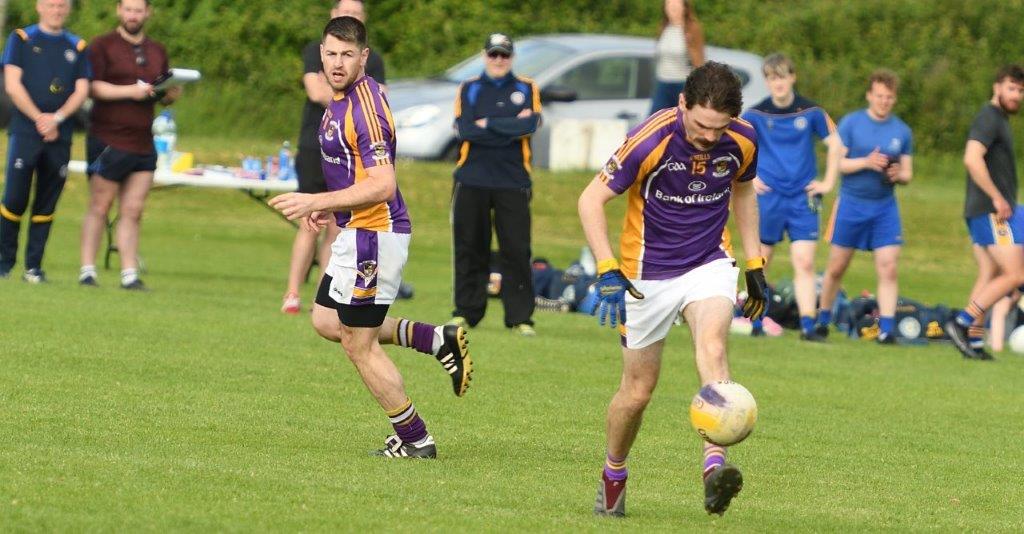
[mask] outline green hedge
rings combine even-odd
[[[1002,63],[1022,60],[1019,47],[1024,40],[1024,0],[695,0],[710,43],[766,54],[778,50],[791,54],[798,63],[801,91],[825,106],[836,118],[863,105],[864,79],[875,67],[886,66],[898,72],[904,81],[897,112],[915,129],[917,146],[925,150],[960,150],[971,118],[988,95],[992,72]],[[331,2],[325,0],[158,0],[149,33],[167,44],[174,64],[202,69],[206,79],[178,106],[183,130],[228,136],[295,137],[302,99],[299,51],[305,42],[318,36]],[[515,36],[553,32],[591,32],[654,35],[660,18],[660,0],[545,0],[370,0],[370,44],[385,55],[390,77],[432,75],[479,49],[485,34],[501,30]],[[78,1],[71,28],[88,39],[114,26],[114,1]],[[35,0],[12,0],[8,27],[33,23]]]

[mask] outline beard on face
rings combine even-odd
[[[142,30],[144,26],[144,22],[132,23],[122,22],[121,27],[124,31],[130,35],[134,36],[139,34]]]
[[[1015,114],[1019,112],[1020,106],[1020,102],[1007,99],[1002,96],[998,96],[998,100],[1001,108],[1008,114]]]

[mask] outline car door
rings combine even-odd
[[[550,137],[550,125],[563,118],[580,119],[622,119],[630,129],[648,116],[652,83],[652,59],[648,56],[617,54],[584,59],[570,66],[543,85],[542,92],[546,88],[572,91],[576,98],[570,102],[545,102],[544,107],[544,119],[546,124],[535,136],[535,156],[541,166],[546,166],[548,159],[547,149]]]

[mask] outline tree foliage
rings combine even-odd
[[[800,91],[819,102],[837,118],[864,105],[865,80],[872,69],[884,66],[896,71],[903,79],[897,113],[915,129],[917,145],[923,149],[960,150],[971,118],[988,97],[994,70],[1003,63],[1022,61],[1018,44],[1024,41],[1024,0],[695,0],[709,43],[764,54],[782,50],[797,61]],[[149,33],[167,45],[174,65],[201,68],[205,78],[179,106],[184,130],[235,136],[295,136],[302,100],[300,49],[307,42],[318,37],[331,2],[324,0],[156,0]],[[385,56],[390,78],[433,75],[478,50],[485,35],[496,30],[518,37],[538,33],[591,32],[654,36],[660,21],[661,0],[559,0],[369,0],[371,45]],[[89,39],[115,26],[114,2],[78,1],[70,25],[73,31]],[[33,23],[35,0],[13,0],[9,8],[9,28]]]

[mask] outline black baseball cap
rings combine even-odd
[[[488,53],[493,52],[500,52],[511,56],[513,52],[513,45],[511,39],[506,35],[499,33],[494,33],[489,35],[484,44],[484,51]]]

